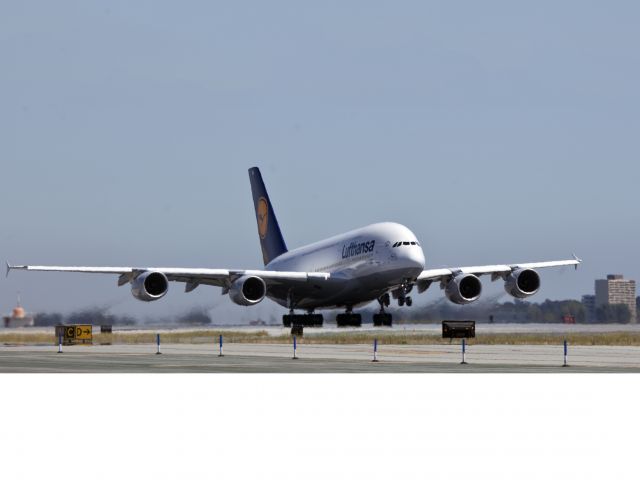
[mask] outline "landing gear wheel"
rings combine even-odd
[[[362,319],[360,314],[352,314],[347,313],[343,314],[337,314],[336,319],[337,326],[341,328],[350,326],[353,327],[360,327],[362,323]]]
[[[310,320],[310,327],[322,327],[323,325],[323,315],[321,314],[311,314],[310,316],[309,314]]]
[[[379,313],[373,315],[373,323],[375,327],[380,327],[384,326],[391,327],[392,325],[392,315],[388,313]]]
[[[404,306],[405,302],[405,298],[401,297],[399,297],[398,300],[398,306],[400,307]]]
[[[405,299],[406,306],[411,307],[412,305],[412,298],[409,296],[408,295]]]
[[[323,327],[323,315],[319,314],[315,314],[299,315],[289,314],[291,315],[283,315],[283,327],[289,328],[293,326],[312,327]]]

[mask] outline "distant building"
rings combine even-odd
[[[34,317],[27,315],[25,311],[21,306],[19,299],[17,305],[13,310],[11,315],[3,317],[4,323],[5,328],[28,327],[34,326]]]
[[[637,323],[636,292],[636,282],[633,280],[625,280],[623,275],[608,275],[606,279],[596,280],[595,285],[595,308],[607,305],[615,305],[620,304],[627,305],[631,314],[630,323]]]
[[[591,323],[596,321],[596,295],[582,295],[582,303],[586,310],[586,322]]]

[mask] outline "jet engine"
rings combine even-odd
[[[448,299],[455,304],[462,305],[469,304],[475,301],[480,297],[482,290],[482,285],[478,277],[472,274],[457,274],[447,284],[445,288],[445,293]]]
[[[262,278],[255,276],[242,276],[233,282],[229,290],[229,295],[232,301],[238,305],[249,306],[254,305],[262,301],[266,295],[266,284]]]
[[[168,291],[168,279],[162,272],[145,272],[133,280],[132,285],[132,294],[137,300],[148,302],[158,300],[165,296]]]
[[[529,269],[519,269],[512,272],[507,278],[505,282],[505,289],[508,294],[516,298],[526,298],[533,295],[538,292],[541,283],[539,274],[535,270]]]

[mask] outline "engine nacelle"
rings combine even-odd
[[[505,282],[505,289],[508,294],[516,298],[526,298],[533,295],[539,291],[541,282],[539,274],[535,270],[529,269],[520,269],[512,272],[507,278]]]
[[[451,279],[446,286],[445,293],[448,299],[455,304],[462,305],[469,304],[477,300],[480,296],[482,292],[482,284],[478,277],[472,274],[458,274]]]
[[[267,290],[266,284],[262,278],[255,276],[243,276],[234,281],[229,290],[229,295],[232,301],[238,305],[249,306],[259,303],[265,298]]]
[[[167,278],[162,272],[145,272],[137,277],[132,283],[132,294],[137,300],[148,302],[158,300],[165,296],[168,291],[169,283]]]

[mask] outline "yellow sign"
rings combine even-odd
[[[76,325],[75,328],[75,339],[78,340],[91,340],[92,338],[92,325]]]
[[[92,325],[57,325],[55,329],[56,342],[59,342],[61,338],[64,345],[85,344],[92,344],[93,340],[92,333]]]

